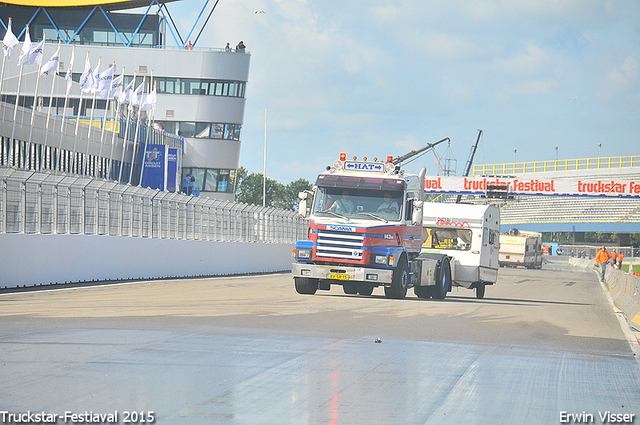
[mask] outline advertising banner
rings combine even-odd
[[[485,194],[489,188],[507,186],[509,195],[554,196],[629,197],[640,198],[640,180],[609,178],[597,178],[593,179],[583,178],[540,179],[488,177],[428,176],[425,179],[425,193],[441,193],[474,194],[478,195]]]
[[[148,144],[143,152],[144,152],[143,164],[144,170],[142,176],[141,186],[164,191],[165,189],[165,171],[166,167],[165,165],[167,154],[166,155],[167,145],[154,145]]]
[[[178,161],[179,157],[177,148],[168,148],[166,158],[165,179],[166,183],[166,190],[170,192],[174,192],[178,190],[179,184],[178,186],[177,182],[179,178],[178,173]]]

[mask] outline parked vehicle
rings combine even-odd
[[[500,266],[505,266],[516,267],[521,266],[538,269],[542,268],[542,257],[543,253],[542,244],[542,234],[537,232],[523,231],[513,228],[506,234],[500,234],[500,249],[499,262]]]

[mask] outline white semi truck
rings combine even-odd
[[[452,285],[471,289],[476,289],[476,298],[484,298],[486,285],[493,285],[497,280],[498,272],[499,238],[500,215],[497,207],[490,205],[453,204],[445,203],[429,203],[424,206],[422,253],[431,253],[444,254],[450,257],[452,266]]]

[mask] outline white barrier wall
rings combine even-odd
[[[102,280],[138,279],[218,275],[282,271],[291,270],[293,244],[205,241],[193,240],[157,239],[133,237],[90,235],[14,234],[0,234],[0,288],[56,283]]]

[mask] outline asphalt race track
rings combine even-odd
[[[520,424],[597,423],[640,423],[640,362],[630,341],[594,272],[556,262],[538,270],[500,268],[498,285],[488,287],[484,300],[476,300],[474,291],[456,289],[443,301],[417,299],[412,293],[404,300],[386,300],[380,287],[369,297],[345,295],[338,286],[309,297],[295,293],[290,274],[219,278],[168,280],[21,292],[0,291],[0,423],[8,423],[8,415],[57,415],[57,423],[78,423],[80,418],[98,423],[147,423],[151,416],[157,424]]]

